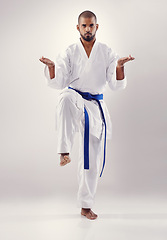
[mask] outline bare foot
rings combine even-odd
[[[86,217],[91,220],[93,220],[97,218],[99,216],[93,212],[89,207],[89,209],[83,208],[81,210],[81,215],[85,216]]]
[[[60,166],[64,166],[68,163],[72,161],[71,160],[69,156],[69,154],[61,154],[60,159]]]

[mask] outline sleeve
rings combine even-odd
[[[56,59],[55,66],[55,78],[51,79],[50,77],[49,70],[47,65],[45,65],[44,72],[45,78],[46,76],[47,85],[50,87],[57,89],[63,89],[68,86],[70,81],[71,71],[70,57],[67,49],[65,53],[61,54],[58,55]]]
[[[117,80],[116,77],[116,68],[117,62],[120,57],[109,48],[108,53],[108,64],[106,76],[108,84],[111,89],[115,91],[124,89],[125,88],[127,84],[127,80],[126,76],[121,80]]]

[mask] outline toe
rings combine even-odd
[[[97,216],[94,212],[90,211],[86,214],[86,216],[87,218],[93,220],[97,218]]]

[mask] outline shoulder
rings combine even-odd
[[[77,45],[78,44],[74,43],[68,46],[62,50],[61,50],[57,56],[57,59],[61,58],[65,59],[63,58],[71,58],[74,54],[75,50],[77,46]]]
[[[105,54],[109,56],[109,55],[114,54],[114,53],[113,49],[106,44],[104,43],[98,42],[99,50],[100,48],[103,52]]]
[[[112,55],[116,55],[116,54],[111,47],[110,48],[107,44],[99,42],[98,43],[99,49],[108,57],[110,57]]]
[[[74,43],[70,45],[66,48],[66,52],[74,52],[77,47],[77,43]]]
[[[106,60],[107,65],[109,66],[110,64],[111,63],[118,60],[119,56],[114,50],[113,52],[113,49],[106,44],[104,43],[99,42],[99,50],[100,48],[102,53],[103,51],[103,54]]]
[[[107,44],[100,42],[98,42],[98,46],[103,49],[107,51],[110,49],[111,49]]]

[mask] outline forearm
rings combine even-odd
[[[125,76],[124,75],[124,66],[118,66],[117,64],[116,71],[116,79],[119,80],[123,80]]]
[[[55,78],[55,65],[47,68],[49,68],[50,79],[51,77],[51,79]]]

